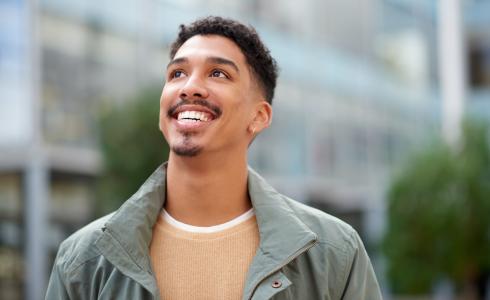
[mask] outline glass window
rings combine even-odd
[[[472,45],[468,51],[469,55],[469,71],[470,83],[471,87],[478,88],[484,88],[482,87],[490,88],[490,45]]]

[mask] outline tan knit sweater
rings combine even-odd
[[[150,247],[150,255],[157,282],[162,300],[168,300],[235,299],[241,299],[244,287],[247,272],[259,244],[259,234],[255,216],[232,227],[217,232],[207,233],[199,233],[186,231],[169,224],[161,214],[153,229],[153,237]]]

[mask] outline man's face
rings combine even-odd
[[[252,137],[250,129],[257,116],[257,112],[263,104],[263,98],[257,84],[253,80],[244,56],[239,47],[232,41],[224,37],[216,35],[196,35],[185,42],[176,53],[174,59],[169,63],[166,74],[166,81],[160,100],[160,119],[159,127],[168,142],[173,153],[184,156],[194,156],[203,152],[230,151],[240,149],[245,151]]]

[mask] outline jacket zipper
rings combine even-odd
[[[257,288],[261,283],[263,281],[268,277],[274,273],[278,271],[284,267],[299,256],[314,246],[317,242],[317,238],[314,239],[307,244],[301,248],[287,259],[286,261],[270,272],[266,274],[263,278],[258,281],[252,290],[252,292],[247,300],[251,300]]]

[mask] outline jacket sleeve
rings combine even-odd
[[[70,299],[66,289],[65,284],[63,280],[63,276],[60,271],[58,261],[58,257],[55,261],[53,268],[48,285],[45,300],[58,299],[62,299],[60,300]]]
[[[345,300],[372,300],[383,299],[380,290],[372,265],[362,242],[357,232],[353,231],[352,236],[352,251],[351,260],[347,267],[346,274],[347,275],[346,282],[341,298]]]

